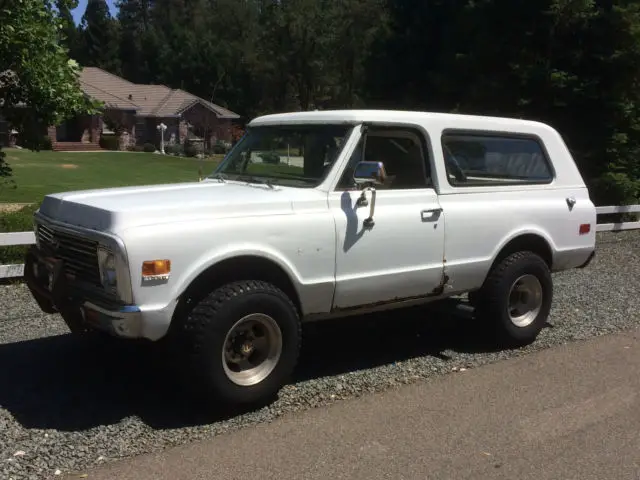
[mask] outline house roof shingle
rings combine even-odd
[[[116,109],[131,110],[137,110],[141,109],[137,105],[130,101],[120,98],[119,97],[81,80],[80,83],[81,88],[85,94],[104,103],[108,107]]]
[[[89,96],[105,103],[108,107],[129,110],[136,110],[138,115],[142,116],[163,117],[178,115],[194,104],[199,103],[214,112],[219,118],[232,119],[240,118],[238,114],[180,89],[172,89],[163,85],[153,85],[135,84],[115,75],[96,67],[84,67],[81,72],[80,81],[83,91]]]

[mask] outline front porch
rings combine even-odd
[[[97,143],[89,142],[91,143],[75,142],[52,142],[52,150],[60,152],[89,151],[106,151]]]
[[[47,135],[51,141],[53,151],[98,151],[103,149],[100,146],[100,132],[102,128],[102,121],[100,117],[96,115],[81,115],[76,117],[69,119],[56,126],[51,126],[48,128]]]

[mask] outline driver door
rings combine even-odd
[[[379,128],[368,129],[360,140],[335,190],[329,194],[329,204],[337,228],[336,263],[336,284],[333,309],[346,309],[428,296],[442,285],[444,270],[444,216],[431,180],[429,159],[423,135],[414,129],[389,127]],[[358,161],[362,160],[364,148],[364,159],[383,162],[389,176],[389,183],[377,188],[372,228],[365,227],[364,222],[370,215],[371,192],[366,193],[367,205],[359,201],[362,192],[353,185],[353,172]]]

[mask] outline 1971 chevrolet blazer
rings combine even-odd
[[[515,345],[533,342],[545,323],[552,305],[552,272],[586,266],[594,256],[596,212],[584,182],[561,136],[546,124],[513,119],[418,112],[345,110],[276,114],[253,119],[243,137],[209,177],[200,182],[81,191],[47,195],[34,219],[37,242],[27,255],[25,269],[26,282],[43,311],[60,313],[73,333],[107,332],[120,337],[167,341],[191,383],[225,402],[246,403],[260,401],[277,393],[295,367],[301,346],[301,322],[420,304],[468,293],[477,315],[498,338]]]

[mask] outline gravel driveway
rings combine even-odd
[[[427,310],[412,309],[392,313],[310,325],[306,328],[303,355],[294,382],[284,389],[279,399],[268,407],[250,413],[210,412],[197,408],[168,380],[160,358],[144,345],[124,343],[105,347],[73,341],[59,317],[41,314],[23,285],[0,286],[0,479],[55,478],[56,474],[80,473],[93,465],[207,437],[261,422],[289,413],[443,374],[477,366],[556,345],[640,326],[640,230],[615,234],[598,234],[598,258],[589,268],[555,275],[556,292],[550,324],[535,344],[521,350],[499,351],[491,346],[491,342],[465,314],[446,305],[437,308],[426,322]]]

